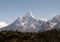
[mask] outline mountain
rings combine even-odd
[[[16,30],[23,32],[34,32],[43,31],[47,31],[53,29],[54,29],[59,26],[56,26],[59,25],[60,26],[60,16],[59,15],[55,16],[52,20],[42,19],[37,19],[33,16],[31,11],[30,10],[27,14],[22,17],[20,16],[11,24],[7,26],[0,29],[0,31],[11,30],[17,31]],[[60,27],[59,27],[59,28],[60,28]]]
[[[57,25],[53,28],[56,29],[60,29],[60,15],[57,15],[53,18],[52,18],[51,22],[55,23]]]
[[[37,19],[33,16],[31,11],[29,12],[24,16],[22,18],[21,16],[16,19],[13,23],[5,27],[0,29],[1,31],[4,30],[12,30],[16,31],[16,30],[24,32],[33,32],[40,31],[41,30],[42,32],[41,25],[43,24],[47,22],[48,21],[45,21]]]
[[[0,22],[0,28],[7,26],[7,23],[3,22]]]
[[[60,15],[56,15],[56,16],[52,18],[51,22],[58,23],[60,22]]]

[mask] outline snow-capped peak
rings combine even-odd
[[[56,15],[55,17],[56,19],[60,19],[60,15]]]
[[[28,17],[35,18],[32,13],[32,11],[28,11],[26,15],[23,17]]]
[[[51,21],[56,23],[57,21],[57,23],[60,22],[60,15],[56,15],[54,18],[53,17]]]

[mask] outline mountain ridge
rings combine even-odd
[[[37,32],[37,31],[48,31],[48,30],[55,29],[54,27],[57,26],[57,24],[60,22],[60,20],[59,20],[60,18],[59,18],[60,16],[56,16],[53,19],[48,21],[48,20],[45,19],[42,19],[40,20],[40,19],[37,19],[33,16],[31,11],[26,14],[25,16],[22,17],[21,16],[19,17],[13,23],[7,26],[0,29],[0,31],[4,31],[4,30],[14,30],[14,31],[18,30],[18,31],[21,31],[21,32]],[[55,22],[57,20],[57,22]],[[59,17],[57,18],[57,17]],[[59,26],[60,26],[60,25]],[[59,27],[60,28],[60,27]]]

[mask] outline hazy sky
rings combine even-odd
[[[45,18],[50,19],[55,16],[55,15],[60,14],[60,0],[0,0],[0,21],[3,21],[9,24],[16,20],[18,16],[23,16],[30,10],[32,10],[33,15],[37,18],[41,19],[42,17]]]

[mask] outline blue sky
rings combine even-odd
[[[9,24],[15,21],[16,20],[18,16],[23,16],[30,10],[32,10],[33,15],[37,18],[42,19],[40,18],[44,17],[42,18],[53,19],[51,18],[58,14],[60,14],[60,0],[0,0],[0,21],[3,21]]]

